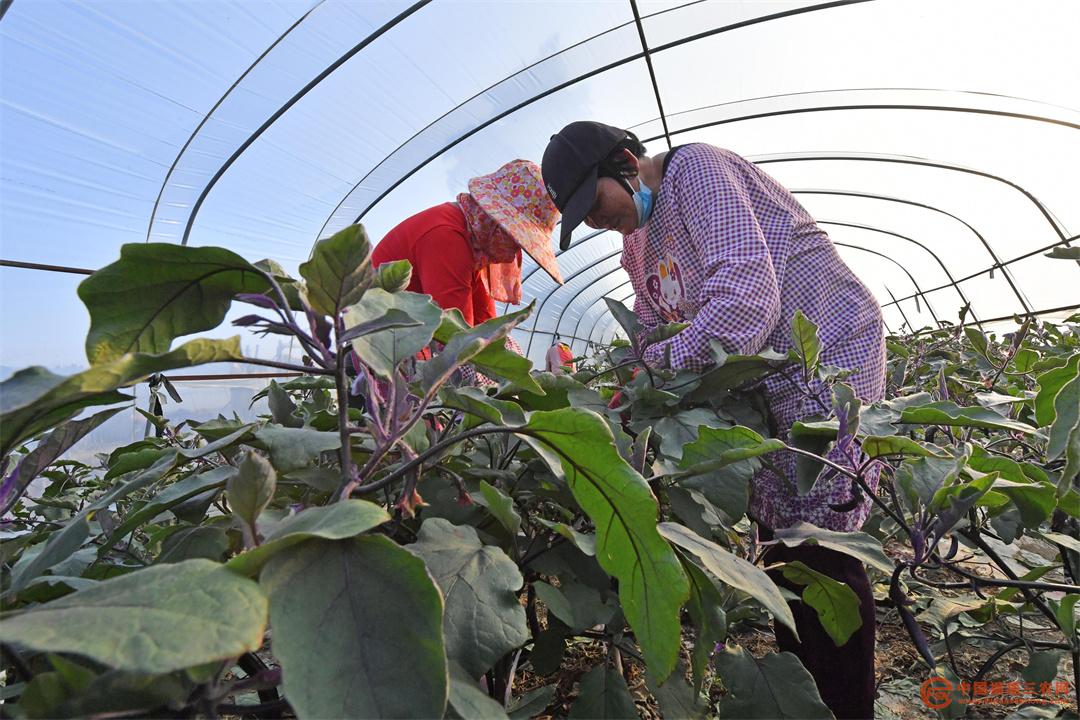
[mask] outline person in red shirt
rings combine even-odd
[[[444,309],[457,308],[471,326],[496,317],[495,302],[518,304],[521,300],[522,249],[526,252],[559,284],[564,284],[552,248],[552,236],[559,214],[543,185],[539,165],[525,160],[513,160],[492,173],[470,179],[467,193],[458,194],[455,202],[444,203],[422,211],[406,219],[388,232],[371,254],[374,266],[391,261],[406,259],[412,264],[412,276],[407,290],[430,295],[435,303]]]

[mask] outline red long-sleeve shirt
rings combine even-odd
[[[495,303],[474,266],[475,262],[464,215],[456,203],[444,203],[416,214],[404,220],[388,232],[372,253],[372,263],[376,266],[389,261],[408,260],[412,266],[412,277],[407,290],[431,295],[435,303],[444,309],[457,308],[471,326],[496,317]]]

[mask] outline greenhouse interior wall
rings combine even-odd
[[[1024,317],[1064,322],[1080,310],[1080,261],[1048,257],[1080,242],[1080,3],[1075,0],[835,0],[583,0],[579,2],[475,0],[241,0],[130,2],[122,0],[1,0],[0,24],[0,381],[31,365],[69,376],[88,367],[84,343],[91,320],[76,291],[88,274],[117,260],[122,245],[149,243],[224,247],[251,261],[274,259],[294,278],[318,241],[360,222],[374,246],[403,218],[464,193],[468,181],[518,157],[539,163],[551,135],[573,120],[596,120],[635,132],[651,154],[701,141],[735,151],[773,176],[808,209],[879,303],[888,334],[913,335],[961,322],[989,333],[1011,332]],[[626,336],[606,300],[634,307],[635,295],[621,261],[621,235],[580,225],[566,250],[551,236],[565,284],[559,285],[526,254],[522,265],[522,305],[499,304],[500,315],[533,304],[533,312],[511,335],[538,369],[553,343],[563,340],[578,357]],[[224,362],[167,373],[181,401],[156,389],[170,422],[230,417],[253,420],[269,412],[265,399],[253,400],[276,375],[263,366]],[[140,381],[132,404],[76,446],[69,457],[84,461],[146,436],[152,389]],[[249,310],[235,304],[220,326],[202,337],[240,336],[245,357],[299,365],[304,350],[287,337],[261,336],[230,324]]]

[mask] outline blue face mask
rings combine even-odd
[[[653,207],[653,197],[652,190],[638,177],[640,189],[633,193],[633,200],[637,211],[638,219],[638,228],[641,228],[648,220],[651,214]]]

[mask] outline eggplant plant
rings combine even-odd
[[[776,567],[806,587],[797,595],[774,584],[761,560],[769,544],[821,544],[865,561],[923,655],[926,673],[961,677],[952,660],[957,642],[1028,652],[1032,678],[1055,676],[1064,653],[1076,660],[1078,469],[1080,465],[1080,345],[1074,328],[1028,324],[1002,341],[955,327],[890,341],[890,398],[861,408],[839,368],[821,367],[816,326],[799,313],[791,329],[798,349],[789,355],[728,356],[717,347],[717,363],[702,375],[654,369],[641,361],[647,347],[683,329],[676,325],[643,334],[628,309],[612,305],[630,340],[599,349],[573,376],[539,372],[505,343],[533,306],[475,326],[408,291],[408,263],[371,267],[367,236],[358,224],[318,243],[294,279],[272,260],[251,263],[223,248],[133,244],[78,288],[92,320],[85,347],[91,368],[69,377],[30,367],[0,384],[0,498],[5,515],[0,598],[4,712],[16,717],[241,715],[259,717],[532,717],[554,705],[553,683],[523,694],[515,681],[524,673],[547,678],[569,664],[576,640],[601,644],[604,658],[581,678],[572,717],[633,717],[637,713],[623,671],[640,663],[665,717],[831,717],[806,669],[788,652],[753,658],[730,639],[739,626],[781,623],[795,630],[789,602],[807,602],[839,644],[859,626],[858,604],[851,589],[795,563]],[[254,423],[222,416],[177,424],[145,412],[155,431],[90,465],[63,459],[66,450],[132,402],[123,389],[181,368],[222,361],[245,362],[301,373],[262,390],[270,413]],[[864,532],[838,533],[802,523],[761,542],[746,514],[751,476],[780,449],[801,454],[799,490],[840,472],[875,508]],[[832,396],[786,440],[773,436],[757,382],[778,373],[808,390],[814,378]],[[295,339],[305,353],[302,365],[242,357],[238,338],[174,340],[220,326],[234,301],[254,307],[234,325]],[[1046,563],[1020,571],[1007,557],[1023,538],[1042,543]],[[1051,639],[1006,626],[1011,618],[1040,618]],[[1001,577],[970,572],[975,555],[997,565]],[[845,467],[828,459],[835,450],[864,458]],[[885,468],[878,492],[864,481],[871,467]],[[715,678],[726,688],[718,702],[702,691]],[[48,481],[40,498],[24,494],[35,477]],[[910,550],[895,560],[882,550],[891,541]],[[931,643],[919,621],[942,637]]]

